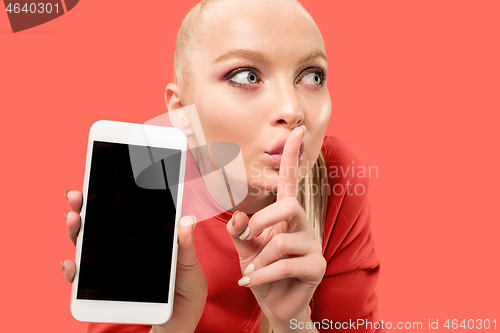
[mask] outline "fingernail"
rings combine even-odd
[[[197,223],[196,222],[196,220],[195,216],[191,215],[189,216],[184,216],[180,219],[179,223],[181,228],[187,227],[189,226],[194,230],[193,224]]]
[[[62,260],[61,263],[61,268],[63,272],[65,271],[64,262],[66,260]]]
[[[231,217],[230,221],[234,227],[235,224],[235,216],[238,212],[239,214],[239,211],[236,211],[232,214],[232,217]]]
[[[195,216],[193,215],[190,216],[192,217],[194,222],[193,223],[191,231],[191,233],[193,233],[196,225],[197,220]]]
[[[306,126],[301,126],[304,128],[303,130],[302,139],[304,137],[306,129]]]
[[[68,210],[65,214],[64,213],[65,219],[67,219],[67,214],[72,210]]]
[[[243,275],[246,275],[254,271],[255,271],[255,267],[253,263],[252,263],[246,267],[243,273],[245,274]]]
[[[68,200],[67,195],[67,194],[70,190],[71,189],[67,190],[64,194],[67,200]]]
[[[248,226],[247,227],[239,236],[239,239],[242,240],[246,240],[248,237],[250,233],[250,230]]]
[[[244,276],[246,277],[242,277],[238,282],[238,285],[241,286],[246,286],[250,284],[250,278],[248,276]]]

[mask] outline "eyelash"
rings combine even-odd
[[[247,66],[249,67],[242,67],[235,69],[224,75],[223,80],[232,85],[237,87],[244,88],[247,86],[251,86],[254,84],[247,83],[249,84],[244,84],[230,80],[235,76],[240,73],[247,71],[251,71],[258,75],[259,71],[253,67]],[[307,75],[311,73],[316,73],[320,76],[321,80],[321,84],[319,84],[317,89],[324,86],[326,79],[327,73],[327,69],[320,67],[310,67],[303,70],[299,76],[298,82],[304,78]]]

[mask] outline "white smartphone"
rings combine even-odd
[[[72,287],[71,312],[76,320],[87,322],[143,324],[161,324],[169,320],[172,314],[177,260],[177,231],[181,211],[187,143],[187,137],[181,130],[174,128],[107,121],[98,121],[92,125],[89,135],[83,193],[83,203],[81,213],[81,226],[76,245],[76,272]]]

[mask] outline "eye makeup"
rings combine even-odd
[[[321,83],[316,85],[319,87],[325,86],[327,74],[327,69],[322,67],[309,67],[302,71],[298,78],[297,83],[301,81],[305,76],[312,73],[316,73],[320,76],[321,80]]]
[[[234,86],[238,87],[243,88],[246,86],[254,86],[262,82],[259,77],[260,75],[259,71],[255,68],[250,66],[245,66],[243,67],[239,67],[235,69],[232,70],[223,76],[222,80]],[[240,73],[247,72],[247,71],[255,73],[257,77],[258,83],[250,84],[252,83],[242,83],[236,82],[232,80],[231,79]]]
[[[221,80],[233,86],[241,88],[250,88],[254,87],[258,84],[262,83],[262,80],[260,78],[260,72],[255,68],[251,66],[243,66],[231,70],[222,77]],[[327,69],[321,66],[315,67],[309,67],[303,70],[299,75],[295,82],[295,83],[299,83],[305,76],[311,73],[317,73],[321,79],[321,83],[315,85],[318,89],[324,86],[326,81],[327,73]],[[258,83],[242,83],[231,80],[233,78],[238,74],[245,72],[250,72],[254,73],[257,77]]]

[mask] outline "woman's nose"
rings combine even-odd
[[[304,120],[304,110],[297,91],[293,84],[279,84],[274,94],[274,107],[271,108],[272,112],[270,121],[272,126],[284,126],[288,128],[294,128],[300,125]]]

